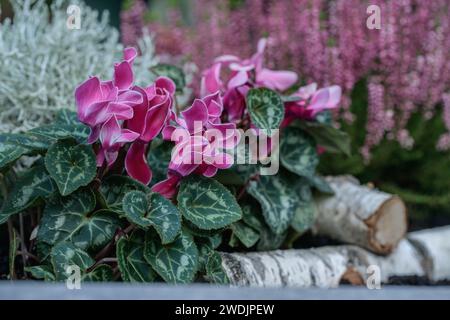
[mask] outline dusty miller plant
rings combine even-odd
[[[74,109],[73,92],[76,86],[88,75],[110,76],[110,67],[120,55],[122,48],[117,30],[108,24],[109,18],[106,12],[101,14],[79,1],[69,2],[79,6],[81,10],[81,30],[71,30],[66,27],[68,2],[60,0],[53,1],[49,7],[45,1],[18,0],[12,2],[14,14],[13,20],[7,18],[0,26],[0,132],[21,132],[50,121],[58,110],[66,108]],[[136,59],[137,70],[147,70],[156,63],[152,38],[147,34],[138,42],[142,55]],[[138,81],[150,81],[151,73],[138,71],[136,75]]]

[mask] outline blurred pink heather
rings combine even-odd
[[[361,151],[369,159],[371,149],[385,137],[395,139],[408,148],[414,143],[405,127],[412,113],[418,111],[428,118],[445,105],[444,120],[450,133],[449,98],[445,94],[450,92],[450,2],[446,0],[421,1],[417,0],[373,0],[369,3],[381,7],[381,29],[370,30],[366,27],[368,2],[364,0],[249,0],[241,1],[219,0],[215,1],[192,0],[194,26],[184,26],[176,13],[169,15],[169,24],[144,23],[143,0],[135,0],[132,8],[122,14],[122,27],[123,41],[127,44],[134,44],[142,28],[146,27],[156,34],[157,52],[177,56],[183,55],[195,62],[201,71],[208,67],[217,55],[230,54],[242,57],[250,56],[260,37],[270,37],[266,54],[268,68],[295,70],[303,84],[317,82],[320,88],[335,84],[341,86],[343,95],[338,117],[350,123],[354,117],[350,109],[350,93],[358,81],[366,79],[369,96],[366,142]],[[450,134],[444,134],[436,147],[443,150],[450,148]],[[200,73],[193,86],[199,91],[200,85]]]

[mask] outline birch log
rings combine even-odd
[[[387,254],[391,252],[405,235],[407,228],[407,221],[406,208],[403,202],[399,197],[365,186],[360,185],[356,179],[348,176],[326,177],[326,179],[335,193],[332,197],[322,197],[317,200],[318,215],[313,231],[318,234],[325,235],[343,242],[360,246],[380,254]]]
[[[428,277],[432,281],[450,280],[450,226],[442,227],[430,229],[409,233],[408,236],[409,241],[423,254],[423,264]]]
[[[347,257],[334,247],[320,247],[322,248],[303,250],[280,250],[268,252],[232,253],[222,253],[222,266],[232,285],[243,286],[272,287],[290,286],[301,287],[309,287],[314,286],[327,288],[332,287],[337,287],[347,270]]]
[[[421,277],[426,275],[423,265],[423,256],[417,248],[407,240],[402,239],[395,250],[389,256],[380,256],[356,246],[346,246],[345,249],[348,260],[348,268],[358,274],[360,278],[362,278],[364,284],[368,280],[369,276],[380,276],[381,283],[388,283],[391,277],[404,277],[417,276]]]
[[[297,250],[281,250],[269,252],[231,253],[222,253],[222,266],[232,285],[243,286],[278,287],[284,286],[307,287],[313,286],[326,288],[337,287],[340,282],[344,281],[360,285],[365,284],[377,268],[381,283],[388,283],[392,277],[420,277],[428,280],[432,283],[444,280],[450,281],[450,226],[425,230],[409,233],[406,239],[401,240],[396,249],[389,256],[381,256],[359,247],[352,245],[329,246],[317,248]]]

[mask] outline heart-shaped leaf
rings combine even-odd
[[[38,233],[38,240],[53,245],[62,241],[69,241],[78,247],[84,249],[90,248],[95,250],[103,247],[112,239],[120,223],[112,211],[104,210],[100,210],[89,216],[95,207],[95,197],[90,190],[81,189],[76,192],[66,197],[57,196],[51,199],[45,208]]]
[[[229,284],[229,280],[222,266],[222,258],[221,256],[218,252],[214,251],[208,256],[208,260],[206,266],[206,276],[209,281],[216,284]]]
[[[144,255],[146,260],[151,264],[154,269],[166,282],[178,284],[189,283],[193,281],[197,270],[199,256],[197,248],[191,235],[184,230],[175,240],[175,241],[167,245],[162,245],[159,240],[152,232],[147,232],[145,244],[145,251]]]
[[[2,133],[0,136],[0,143],[6,143],[28,149],[29,152],[42,152],[48,149],[52,142],[50,139],[40,137],[25,133]]]
[[[30,151],[27,148],[13,144],[14,143],[6,143],[1,142],[0,145],[0,170],[4,169],[4,168],[8,167],[23,155]]]
[[[0,224],[5,222],[11,215],[22,211],[32,206],[40,199],[48,197],[56,191],[56,187],[43,166],[37,166],[26,171],[19,177],[4,203],[1,211],[0,212]]]
[[[90,128],[81,123],[77,124],[54,124],[46,125],[32,129],[28,133],[39,138],[48,140],[54,143],[56,140],[70,138],[74,138],[80,143],[85,143],[90,132]]]
[[[298,191],[296,188],[296,178],[291,176],[287,171],[280,170],[277,175],[269,176],[260,176],[259,179],[250,181],[247,191],[251,195],[261,204],[263,216],[267,224],[274,233],[280,235],[286,231],[292,220],[298,199]]]
[[[32,276],[36,279],[42,279],[46,281],[55,281],[55,275],[54,275],[52,267],[45,265],[41,265],[37,266],[26,267],[24,271],[31,273]]]
[[[62,109],[56,114],[55,123],[62,124],[78,124],[80,123],[78,119],[77,112],[67,109]]]
[[[101,184],[100,191],[103,196],[107,206],[109,209],[119,213],[123,213],[123,199],[126,193],[130,191],[137,190],[146,193],[150,192],[149,188],[133,179],[125,176],[113,175],[106,178]]]
[[[336,153],[342,153],[348,156],[352,155],[351,154],[351,140],[348,134],[344,132],[337,129],[330,124],[318,122],[307,121],[297,122],[294,124],[304,130],[313,137],[317,144],[324,148],[329,152]]]
[[[92,266],[96,262],[85,251],[68,242],[61,242],[53,247],[51,251],[51,259],[53,267],[55,272],[56,280],[60,281],[65,280],[70,276],[75,269],[74,267],[78,267],[81,274],[84,274],[88,268]]]
[[[123,211],[128,219],[133,223],[145,229],[150,226],[154,227],[160,236],[163,244],[166,244],[172,242],[178,234],[181,228],[181,218],[177,208],[173,204],[158,193],[152,193],[148,195],[140,191],[130,191],[125,196],[123,200]]]
[[[295,211],[294,217],[291,223],[292,228],[300,234],[311,228],[315,220],[316,214],[316,207],[312,196],[311,189],[306,179],[299,181],[297,189],[299,190],[297,199],[298,199]]]
[[[213,229],[218,229],[226,226],[241,219],[242,215],[241,209],[236,200],[229,190],[218,182],[212,179],[197,175],[192,175],[182,180],[178,196],[178,206],[183,216],[199,228],[208,230]]]
[[[319,161],[314,140],[300,129],[295,127],[287,127],[283,132],[280,149],[280,158],[282,165],[290,171],[299,175],[309,177],[313,176]]]
[[[154,282],[156,275],[152,267],[144,258],[144,245],[145,239],[143,230],[135,230],[128,239],[124,237],[119,239],[116,245],[116,254],[118,261],[118,266],[124,281],[133,282]]]
[[[230,227],[233,233],[245,247],[249,248],[256,244],[258,242],[259,238],[259,234],[245,223],[243,221],[240,221],[233,223]]]
[[[265,88],[258,88],[249,90],[246,101],[248,111],[252,122],[257,128],[268,130],[269,135],[271,129],[278,129],[284,117],[284,104],[279,94],[272,90]]]
[[[108,282],[113,281],[113,270],[110,265],[103,264],[99,264],[101,265],[96,266],[93,270],[83,275],[82,279],[83,281],[94,282]]]
[[[96,176],[96,157],[90,145],[77,144],[77,143],[71,140],[62,140],[55,143],[49,148],[45,158],[45,165],[52,178],[55,180],[59,190],[63,196],[71,193],[80,187],[88,185]]]

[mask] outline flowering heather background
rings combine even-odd
[[[450,164],[448,150],[450,146],[450,4],[448,0],[421,1],[417,0],[282,0],[231,0],[151,1],[129,0],[121,14],[121,29],[123,43],[133,45],[144,29],[148,29],[155,34],[156,49],[159,54],[168,54],[172,61],[191,60],[202,70],[210,65],[214,57],[223,54],[233,54],[243,57],[249,56],[260,37],[267,36],[271,39],[267,51],[268,67],[296,70],[303,85],[315,80],[321,86],[337,84],[343,88],[343,102],[335,120],[352,135],[354,154],[351,158],[339,158],[337,162],[334,156],[326,155],[321,165],[324,173],[351,173],[366,181],[373,181],[377,186],[405,197],[417,215],[421,215],[423,206],[429,211],[450,212]],[[369,30],[366,26],[368,4],[375,4],[381,7],[381,30]],[[199,82],[194,80],[192,87],[198,90]]]
[[[158,53],[168,53],[174,56],[184,56],[194,61],[201,71],[207,67],[216,56],[227,53],[245,57],[250,55],[260,37],[269,36],[271,40],[266,59],[275,68],[292,68],[300,74],[303,82],[317,81],[321,85],[339,84],[347,95],[342,107],[340,117],[349,123],[355,118],[350,109],[350,95],[357,82],[364,78],[367,82],[369,97],[365,144],[361,151],[368,158],[370,149],[381,141],[385,134],[397,140],[405,147],[410,147],[414,142],[405,127],[413,112],[420,111],[426,119],[432,117],[445,101],[444,121],[450,130],[450,98],[445,96],[450,87],[450,3],[446,0],[425,1],[403,0],[394,1],[386,0],[365,1],[361,0],[294,0],[274,1],[268,0],[220,1],[192,0],[193,23],[187,26],[176,9],[169,10],[165,23],[145,23],[146,5],[143,1],[137,0],[122,15],[122,25],[123,41],[127,44],[134,44],[143,27],[147,27],[156,34],[156,44]],[[381,6],[382,30],[369,30],[366,26],[368,2]],[[437,148],[450,148],[450,137],[447,133],[437,142]]]

